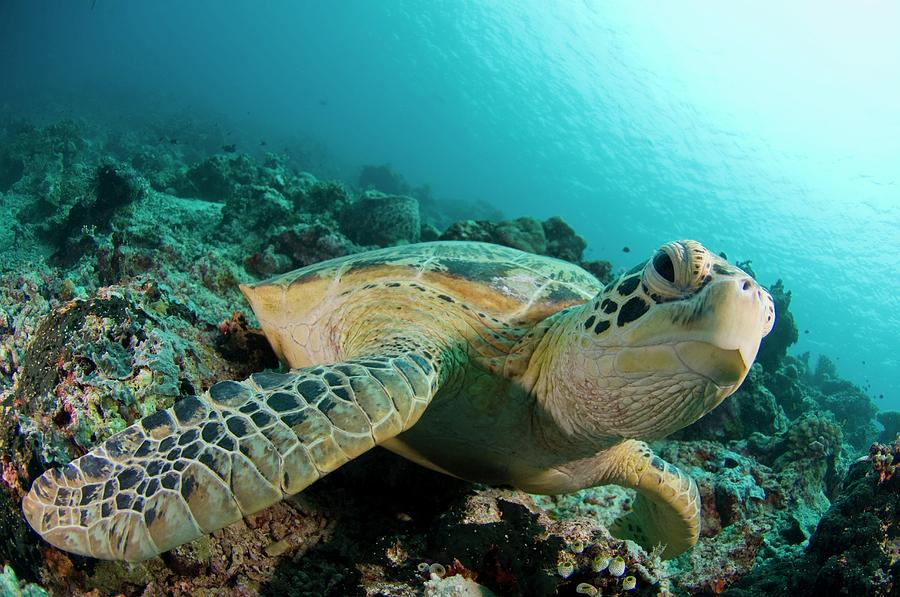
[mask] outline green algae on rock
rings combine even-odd
[[[169,405],[187,389],[203,386],[210,371],[203,363],[211,358],[165,328],[178,318],[160,313],[169,304],[157,288],[149,287],[143,292],[109,289],[100,297],[68,303],[51,313],[36,331],[25,357],[22,372],[12,396],[19,417],[18,430],[26,441],[37,437],[38,456],[42,461],[63,463],[139,418]],[[197,321],[181,320],[181,332],[196,325]]]
[[[34,584],[25,582],[18,579],[13,568],[6,564],[0,572],[0,594],[4,597],[49,597],[49,593],[42,588]]]

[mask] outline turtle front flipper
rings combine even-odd
[[[259,373],[242,382],[222,381],[201,396],[184,398],[171,408],[148,416],[62,468],[50,470],[37,479],[23,501],[23,511],[29,523],[46,541],[62,549],[94,558],[141,561],[221,528],[297,492],[377,444],[404,431],[418,420],[439,385],[434,363],[417,353],[349,360],[338,364],[295,370],[285,374]]]
[[[646,443],[634,440],[626,440],[604,454],[604,483],[612,483],[637,490],[638,494],[630,512],[616,521],[610,530],[616,536],[623,539],[631,539],[648,549],[660,544],[666,545],[662,557],[670,558],[682,553],[697,543],[700,529],[700,496],[695,482],[676,467],[664,461],[654,454]]]

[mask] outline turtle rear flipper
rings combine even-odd
[[[406,430],[418,420],[437,388],[438,378],[434,364],[419,354],[407,353],[356,359],[337,364],[277,373],[256,373],[243,382],[222,381],[201,396],[182,399],[171,408],[148,416],[64,467],[44,472],[23,500],[23,510],[30,525],[51,544],[68,551],[102,559],[143,560],[221,528],[297,492],[377,444]]]
[[[630,512],[616,521],[609,531],[621,539],[631,539],[648,550],[662,543],[665,547],[663,558],[670,558],[682,553],[696,544],[699,538],[700,522],[700,497],[696,483],[676,467],[657,457],[643,441],[627,440],[609,451],[605,462],[609,467],[604,482],[617,484],[638,490],[638,494]]]

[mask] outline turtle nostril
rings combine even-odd
[[[751,284],[750,280],[745,280],[742,285],[742,290],[747,291],[752,287],[752,282]]]

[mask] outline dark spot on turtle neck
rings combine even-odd
[[[623,296],[627,296],[633,293],[637,287],[640,282],[640,276],[632,276],[634,277],[627,278],[620,283],[617,289],[618,293]]]
[[[649,310],[649,305],[642,299],[638,297],[634,297],[627,301],[622,307],[619,313],[617,321],[618,326],[623,326],[628,323],[637,319]]]

